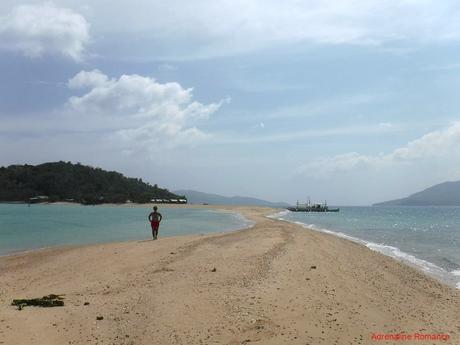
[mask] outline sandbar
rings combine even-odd
[[[393,259],[372,251],[361,245],[330,235],[311,231],[295,224],[267,218],[274,210],[269,208],[221,206],[217,208],[240,213],[256,223],[252,228],[237,231],[204,235],[161,237],[156,241],[150,240],[45,249],[0,258],[0,344],[17,345],[43,344],[50,345],[75,344],[270,344],[409,344],[460,344],[460,292]],[[41,297],[50,294],[63,295],[65,307],[46,308],[26,307],[20,310],[10,304],[13,299]],[[436,340],[409,339],[395,340],[397,336],[417,335],[443,335]]]

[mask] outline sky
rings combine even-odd
[[[0,5],[0,165],[70,161],[117,171],[172,190],[189,189],[231,196],[236,195],[257,197],[272,201],[326,201],[334,205],[363,205],[406,196],[438,183],[460,179],[460,5],[457,1],[405,0],[282,1],[263,0],[177,0],[85,1],[79,0],[31,1],[1,0]]]

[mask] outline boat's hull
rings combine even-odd
[[[326,207],[289,207],[287,208],[289,211],[296,212],[339,212],[340,208],[330,209]]]

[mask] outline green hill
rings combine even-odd
[[[460,206],[460,181],[454,181],[452,182],[446,182],[433,186],[422,191],[411,195],[405,198],[387,201],[375,204],[372,206]]]
[[[28,165],[14,165],[0,168],[0,201],[7,202],[23,202],[38,196],[47,196],[49,201],[72,201],[86,204],[107,203],[123,203],[129,200],[138,203],[148,203],[152,198],[167,199],[179,199],[179,196],[155,185],[153,186],[136,178],[128,178],[115,171],[107,171],[97,168],[62,161],[42,164],[36,166]]]

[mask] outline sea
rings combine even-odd
[[[284,210],[274,214],[270,217],[299,224],[307,228],[341,237],[362,244],[370,249],[392,257],[418,269],[450,285],[460,289],[460,207],[341,207],[340,212],[318,213],[291,212]],[[147,239],[151,239],[151,230],[147,217],[151,210],[147,207],[128,207],[103,205],[95,206],[34,204],[29,207],[25,204],[0,204],[0,255],[4,255],[41,248],[64,245],[77,245]],[[230,231],[251,227],[253,223],[239,214],[199,208],[170,208],[166,207],[159,207],[164,219],[160,227],[160,237]]]
[[[338,236],[364,245],[370,249],[390,256],[441,280],[450,285],[460,289],[460,207],[341,207],[340,212],[314,213],[282,211],[271,216],[278,219],[296,223],[308,228]]]
[[[152,209],[147,207],[99,206],[33,204],[29,207],[25,204],[0,204],[0,255],[4,255],[36,249],[64,245],[77,245],[147,239],[151,239],[151,228],[147,218]],[[252,222],[238,214],[205,209],[159,207],[159,210],[163,216],[158,237],[165,237],[181,235],[200,234],[237,230],[252,226]]]

